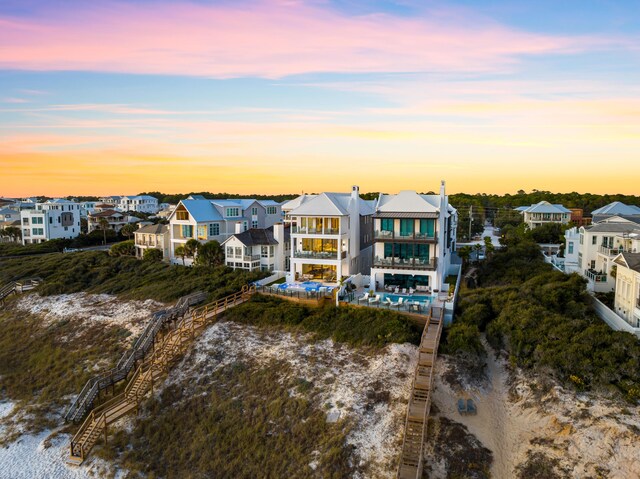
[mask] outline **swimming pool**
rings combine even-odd
[[[382,293],[379,294],[381,302],[385,302],[386,298],[393,302],[398,302],[400,298],[403,298],[403,302],[408,301],[412,303],[417,302],[421,303],[422,305],[426,305],[433,302],[436,297],[435,296],[421,295],[402,295],[396,294]]]

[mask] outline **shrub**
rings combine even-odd
[[[121,242],[113,245],[110,249],[109,254],[112,256],[135,256],[135,243],[132,239],[127,241]]]
[[[163,259],[163,253],[161,250],[153,248],[154,249],[146,249],[143,254],[143,259],[144,261],[153,262],[161,262]]]

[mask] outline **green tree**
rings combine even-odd
[[[98,223],[99,229],[103,231],[103,244],[106,245],[107,230],[111,228],[110,227],[109,223],[105,218],[101,218]]]
[[[492,238],[488,236],[484,236],[484,243],[485,253],[487,257],[491,256],[495,250],[495,246],[493,245]]]
[[[462,246],[458,251],[458,256],[462,259],[464,263],[468,262],[472,252],[472,248],[469,246]]]
[[[109,254],[112,256],[135,256],[135,244],[133,240],[129,240],[127,241],[121,242],[113,245],[110,249]]]
[[[185,256],[189,257],[190,258],[194,258],[198,252],[199,246],[200,248],[200,243],[195,239],[191,239],[186,242],[184,247],[185,249]]]
[[[185,246],[181,246],[183,245],[176,247],[175,252],[174,250],[175,255],[181,258],[182,259],[183,267],[185,264],[185,257],[187,256]]]
[[[152,249],[146,249],[143,254],[143,259],[144,261],[153,262],[161,262],[163,259],[163,254],[161,250],[154,248]]]
[[[128,239],[130,239],[138,228],[137,229],[137,224],[130,223],[125,225],[121,228],[120,233]]]
[[[11,238],[11,240],[15,242],[19,241],[22,237],[22,232],[20,228],[12,226],[9,226],[4,229],[6,235]]]
[[[212,240],[212,241],[199,245],[196,263],[203,266],[215,266],[221,264],[224,259],[224,253],[223,249],[218,241]]]

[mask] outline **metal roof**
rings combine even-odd
[[[374,218],[397,218],[432,219],[436,219],[440,216],[438,213],[422,212],[379,212],[374,214]]]

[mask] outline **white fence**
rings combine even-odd
[[[614,330],[627,332],[634,334],[640,338],[640,328],[634,328],[622,318],[609,308],[603,303],[593,296],[591,296],[594,309],[599,317]]]
[[[256,285],[262,286],[267,285],[281,278],[286,276],[286,272],[284,271],[276,271],[275,273],[270,276],[266,278],[260,280],[256,282]]]

